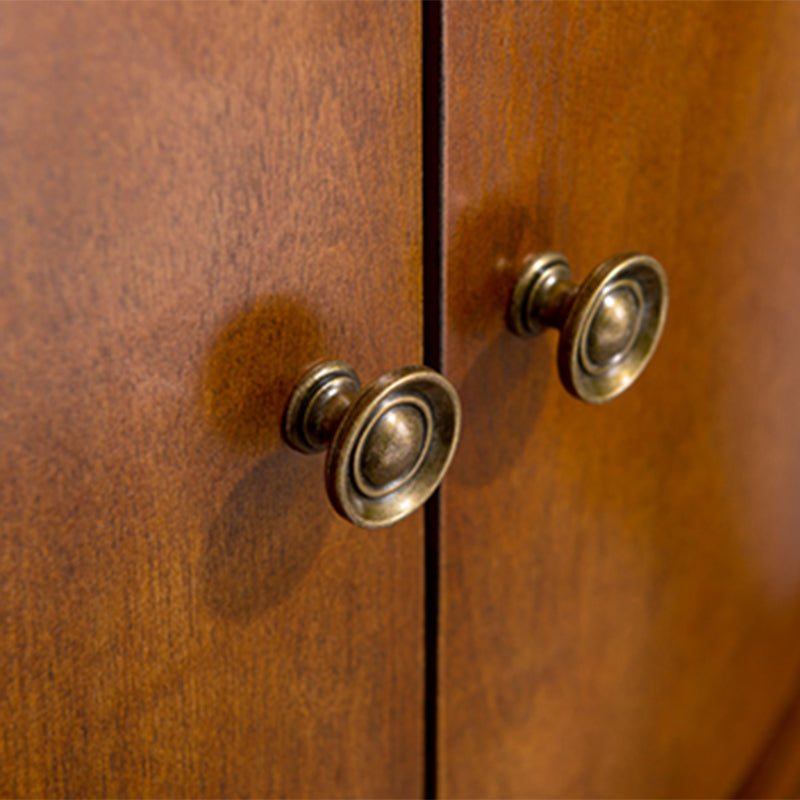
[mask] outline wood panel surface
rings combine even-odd
[[[280,414],[291,384],[312,360],[346,358],[367,381],[389,368],[421,361],[419,10],[415,5],[325,4],[3,4],[0,8],[0,674],[0,796],[414,796],[422,790],[423,721],[422,514],[377,535],[359,530],[336,518],[324,494],[322,460],[294,454],[279,439]]]
[[[800,357],[800,224],[800,5],[776,3],[560,3],[446,3],[443,13],[444,115],[444,371],[459,390],[464,408],[463,440],[443,489],[439,702],[439,786],[442,796],[719,796],[736,792],[789,703],[800,665]],[[638,249],[659,258],[670,277],[671,308],[660,350],[638,384],[610,405],[592,408],[568,396],[555,373],[555,333],[523,342],[507,332],[503,313],[522,256],[548,248],[566,253],[578,279],[612,253]]]
[[[768,740],[761,756],[757,759],[751,772],[739,788],[736,797],[741,798],[797,798],[800,794],[800,695],[796,692],[793,702],[787,707],[773,734]]]

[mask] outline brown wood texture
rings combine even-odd
[[[793,702],[789,705],[772,736],[767,743],[762,755],[756,762],[754,768],[740,787],[736,795],[740,798],[800,798],[800,695],[796,694]]]
[[[444,371],[459,390],[465,411],[462,442],[443,490],[439,703],[439,786],[443,796],[717,796],[735,792],[785,710],[800,667],[800,358],[800,224],[800,5],[775,3],[560,3],[446,4],[444,10]],[[589,407],[569,397],[556,378],[554,333],[523,342],[506,331],[504,310],[522,256],[548,248],[566,253],[578,279],[612,253],[638,249],[662,261],[671,282],[671,310],[660,350],[637,385],[609,406]]]
[[[296,455],[279,441],[280,414],[291,383],[313,359],[349,359],[364,379],[422,358],[419,9],[415,5],[325,4],[1,4],[0,11],[0,686],[0,794],[7,796],[413,796],[422,791],[423,729],[422,514],[382,533],[360,531],[334,516],[323,491],[322,458]]]

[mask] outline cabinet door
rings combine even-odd
[[[331,357],[349,360],[367,381],[389,368],[421,361],[419,9],[413,5],[327,4],[3,5],[0,9],[0,328],[0,794],[7,796],[413,796],[421,791],[423,722],[422,515],[379,534],[361,531],[335,517],[325,497],[321,459],[298,455],[280,443],[280,417],[292,383],[312,360]]]
[[[800,413],[800,313],[800,60],[800,7],[796,4],[559,3],[445,4],[443,15],[444,113],[444,370],[460,391],[464,409],[463,439],[442,494],[439,743],[439,786],[443,796],[723,795],[736,790],[791,696],[800,664]],[[672,306],[660,348],[638,384],[608,406],[590,407],[569,396],[557,380],[554,333],[522,341],[507,331],[504,312],[522,256],[546,249],[567,254],[577,280],[612,253],[637,250],[657,257],[669,276]]]

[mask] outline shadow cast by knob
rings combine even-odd
[[[202,597],[206,606],[219,617],[246,623],[282,602],[308,573],[321,546],[332,517],[328,507],[318,461],[292,452],[282,439],[281,424],[284,406],[298,377],[309,364],[322,357],[325,338],[318,316],[302,300],[278,295],[257,299],[231,317],[221,328],[208,351],[201,379],[201,404],[208,426],[242,454],[234,460],[260,455],[260,459],[235,486],[207,528],[200,568]]]
[[[202,406],[211,427],[239,449],[258,453],[282,447],[281,422],[284,406],[297,379],[309,364],[322,358],[325,337],[317,314],[300,300],[278,295],[260,299],[237,313],[223,326],[212,345],[207,356],[202,377]]]
[[[458,452],[451,470],[451,480],[465,486],[483,486],[510,469],[533,433],[542,408],[550,373],[554,370],[552,351],[543,337],[523,340],[508,333],[500,336],[477,358],[458,390],[464,411],[463,430]]]
[[[201,566],[201,582],[203,601],[217,616],[245,624],[281,603],[308,574],[321,547],[332,519],[319,472],[319,462],[286,449],[261,460],[233,489],[216,518],[212,520],[207,530]]]
[[[509,300],[526,255],[542,249],[550,234],[542,216],[532,216],[522,193],[512,197],[494,193],[487,196],[478,207],[463,209],[450,238],[448,275],[452,296],[459,299],[448,308],[452,327],[452,346],[457,359],[468,358],[469,370],[458,387],[463,409],[463,430],[458,452],[451,468],[450,480],[465,486],[480,486],[489,483],[509,470],[534,430],[536,421],[541,411],[548,382],[554,370],[552,344],[547,336],[521,339],[509,331],[508,312]]]

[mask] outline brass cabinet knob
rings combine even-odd
[[[602,403],[612,399],[624,391],[637,379],[653,355],[664,326],[668,303],[667,278],[661,265],[653,257],[635,253],[615,255],[597,266],[579,286],[570,282],[571,272],[565,257],[557,253],[548,252],[529,257],[513,291],[508,312],[511,329],[520,336],[538,335],[548,326],[560,329],[557,360],[561,380],[571,394],[589,403]]]
[[[284,411],[283,436],[291,446],[303,453],[327,452],[325,472],[327,491],[333,506],[343,517],[364,528],[382,528],[403,519],[423,504],[437,488],[449,466],[459,439],[461,411],[457,395],[451,384],[437,372],[422,366],[401,367],[384,375],[362,391],[357,374],[350,365],[337,361],[329,361],[310,369],[295,386]]]

